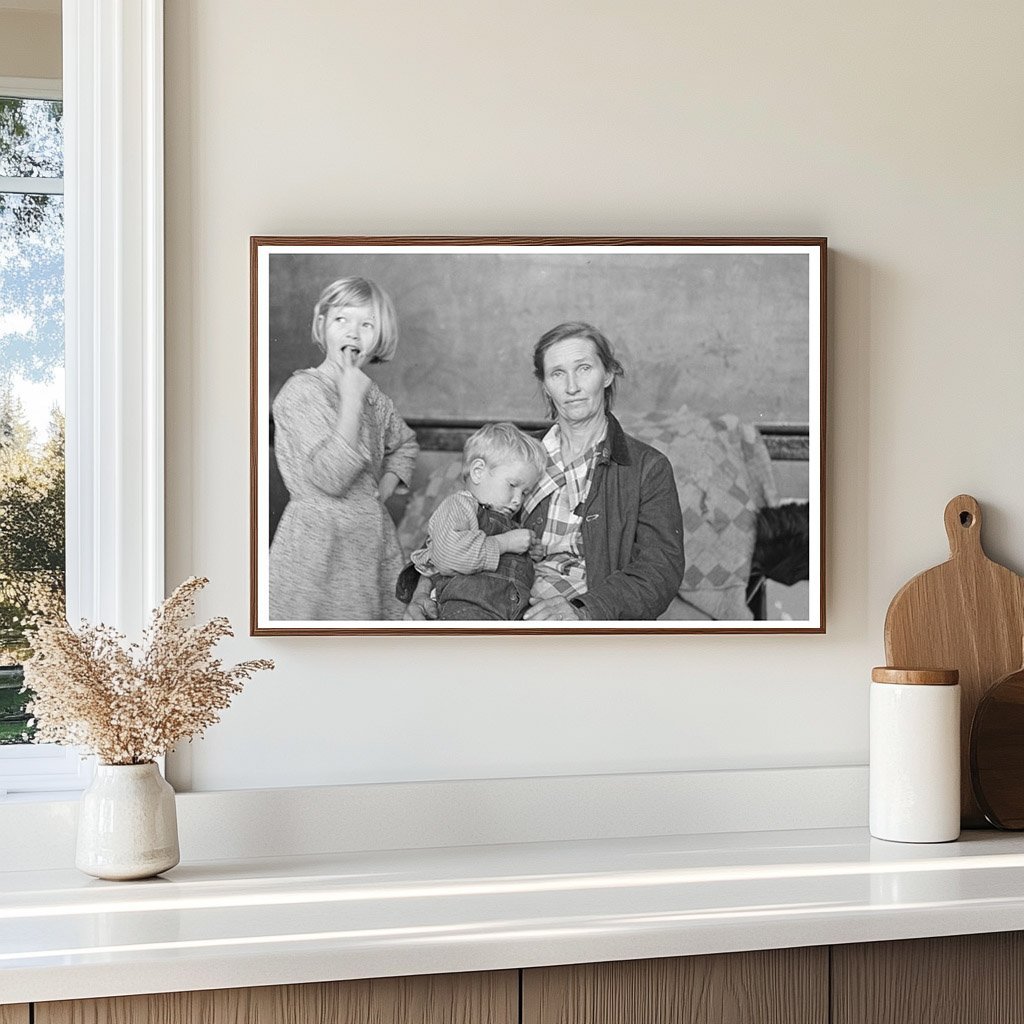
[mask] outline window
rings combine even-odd
[[[162,0],[134,0],[124,4],[66,4],[63,9],[64,226],[64,294],[66,390],[66,599],[69,618],[106,622],[137,636],[149,611],[163,596],[163,121]],[[0,747],[0,798],[81,789],[92,769],[75,751],[24,743]],[[33,83],[21,82],[15,92],[0,78],[0,95],[60,100],[60,89],[48,96],[24,90]]]
[[[30,653],[30,639],[23,626],[28,611],[42,601],[62,607],[65,587],[64,383],[64,283],[63,110],[59,82],[0,80],[0,743],[4,789],[41,790],[74,786],[82,776],[76,755],[51,746],[25,746],[32,733],[19,663]]]
[[[32,734],[23,705],[27,697],[20,692],[21,674],[18,664],[29,652],[30,641],[24,629],[25,619],[36,601],[63,604],[65,584],[63,330],[63,141],[61,100],[7,95],[0,82],[0,746],[22,741]]]

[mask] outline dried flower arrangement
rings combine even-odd
[[[186,626],[195,610],[195,598],[209,580],[193,577],[182,583],[155,611],[141,643],[125,647],[125,635],[105,625],[93,626],[84,621],[76,632],[63,617],[38,620],[33,638],[34,655],[25,663],[25,689],[35,693],[27,708],[37,721],[36,741],[83,747],[96,754],[102,763],[116,765],[149,763],[184,739],[194,737],[219,720],[219,716],[252,673],[274,668],[272,660],[249,660],[226,669],[211,653],[219,640],[234,635],[226,618],[219,616],[202,626]]]

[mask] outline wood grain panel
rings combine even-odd
[[[991,934],[837,946],[832,947],[832,996],[833,1024],[1002,1024],[1024,1020],[1024,933],[997,933]]]
[[[828,1017],[828,948],[777,950],[532,969],[523,972],[523,1024],[753,1024],[826,1024]]]
[[[501,1024],[518,1023],[518,971],[505,971],[204,991],[36,1004],[35,1024]]]
[[[10,1005],[0,1005],[0,1024],[28,1024],[30,1017],[28,1004],[12,1004]]]

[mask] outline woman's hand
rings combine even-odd
[[[434,620],[438,619],[438,610],[436,602],[430,596],[432,585],[430,578],[422,575],[403,616],[405,620],[423,621]]]
[[[578,611],[566,598],[560,596],[550,598],[540,599],[530,605],[523,618],[528,621],[540,621],[544,620],[557,621],[576,621],[580,619]]]

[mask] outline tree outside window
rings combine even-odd
[[[62,102],[0,96],[0,744],[22,743],[31,739],[31,726],[23,708],[30,695],[21,692],[21,662],[31,654],[31,633],[26,621],[34,610],[63,605],[65,582],[63,363],[64,357],[64,243]]]

